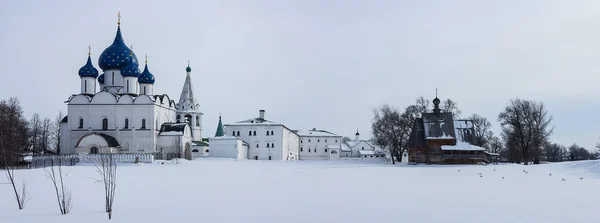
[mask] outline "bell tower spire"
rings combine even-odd
[[[183,122],[187,122],[190,126],[192,130],[192,137],[194,141],[201,141],[202,137],[202,118],[203,114],[199,108],[198,98],[196,97],[191,78],[191,68],[188,60],[188,65],[186,69],[186,77],[181,93],[177,109],[177,114],[181,119],[176,121]]]

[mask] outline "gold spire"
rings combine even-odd
[[[188,68],[190,65],[190,60],[188,60]]]
[[[146,53],[145,58],[145,63],[147,66],[148,61],[148,57]]]
[[[89,45],[88,48],[88,56],[92,55],[91,54],[91,45]]]
[[[120,16],[120,11],[118,11],[118,25],[120,26],[121,23],[120,22],[121,14]]]

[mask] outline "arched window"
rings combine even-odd
[[[141,129],[146,129],[146,120],[144,119],[142,119],[142,124]]]
[[[274,143],[271,143],[271,147],[274,148]]]
[[[259,144],[256,144],[256,148],[259,148]]]
[[[199,116],[196,116],[196,126],[200,126],[200,120]]]
[[[233,131],[232,134],[232,136],[236,136],[235,131]]]
[[[300,147],[300,151],[303,152],[303,147]]]
[[[256,136],[256,131],[253,131],[253,136]]]
[[[97,154],[99,152],[97,147],[91,147],[90,149],[90,153],[93,154]]]
[[[108,128],[108,120],[107,118],[103,118],[102,123],[102,128],[103,130],[107,130]]]
[[[129,127],[129,121],[126,117],[124,125],[125,130],[126,129],[130,128]]]
[[[267,148],[270,148],[270,144],[268,142],[267,144]]]
[[[270,160],[272,160],[272,157],[270,156],[267,158]]]
[[[240,131],[237,131],[237,136],[240,136]]]
[[[337,151],[336,150],[332,150],[331,153],[332,154],[337,154]]]
[[[189,114],[188,114],[184,116],[185,120],[185,122],[187,122],[191,127],[192,125],[192,116]]]
[[[81,129],[83,128],[83,124],[84,124],[83,118],[79,118],[79,124],[78,128]]]
[[[252,135],[252,131],[249,131],[248,137],[249,136],[251,136]]]

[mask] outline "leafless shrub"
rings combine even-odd
[[[113,218],[112,217],[112,208],[114,200],[116,186],[117,172],[117,163],[115,159],[113,154],[105,154],[101,155],[97,162],[93,162],[97,169],[97,172],[100,174],[102,183],[104,184],[105,194],[105,210],[108,214],[109,219]]]
[[[29,192],[27,188],[27,184],[24,180],[22,183],[22,188],[20,192],[18,199],[20,199],[19,203],[21,204],[23,208],[26,206],[27,202],[31,199],[32,195]]]
[[[57,201],[61,214],[64,215],[68,214],[72,208],[73,204],[72,203],[72,194],[70,190],[64,186],[63,176],[62,172],[62,168],[60,164],[57,166],[58,172],[58,178],[55,169],[54,161],[51,161],[50,170],[44,169],[47,173],[47,177],[51,180],[55,189]]]

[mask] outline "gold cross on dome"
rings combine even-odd
[[[92,55],[91,54],[91,45],[89,45],[88,48],[88,56]]]
[[[120,11],[118,11],[118,24],[120,27],[120,17],[121,19]]]

